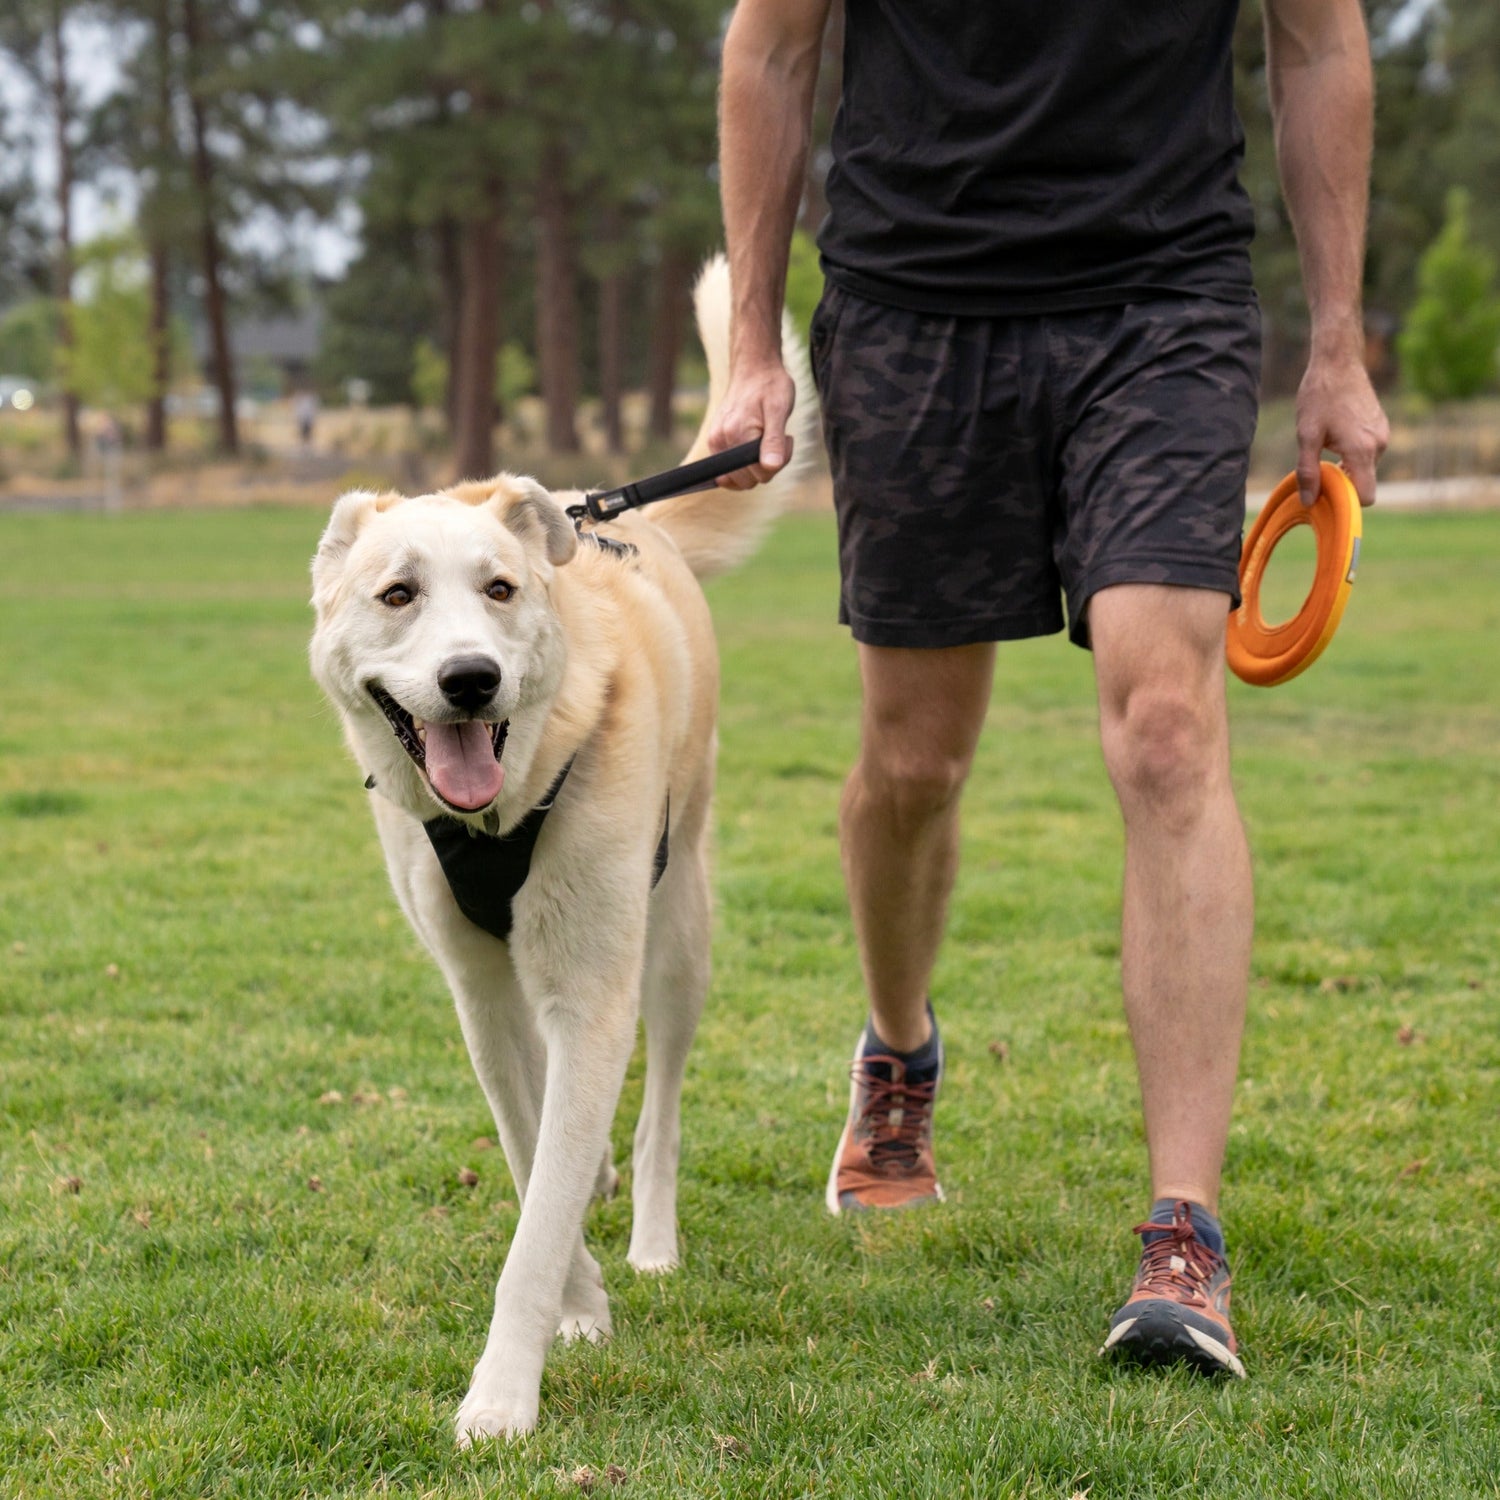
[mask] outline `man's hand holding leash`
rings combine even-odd
[[[795,399],[795,386],[780,357],[779,350],[752,363],[738,359],[732,367],[730,384],[724,403],[707,436],[711,450],[717,452],[759,437],[761,441],[761,461],[748,469],[739,470],[718,480],[720,487],[744,491],[771,479],[791,459],[793,443],[786,430]]]

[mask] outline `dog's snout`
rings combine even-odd
[[[438,684],[445,697],[455,706],[472,712],[484,707],[493,697],[501,681],[501,671],[498,663],[485,655],[466,655],[452,658],[441,666],[438,675]]]

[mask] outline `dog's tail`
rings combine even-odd
[[[796,399],[788,430],[794,444],[790,462],[773,480],[747,491],[730,491],[719,487],[654,504],[644,512],[673,538],[694,573],[702,579],[727,571],[746,561],[754,552],[769,525],[816,470],[821,446],[817,398],[805,347],[790,317],[783,315],[783,357],[796,386]],[[731,295],[728,263],[723,255],[714,256],[702,269],[693,292],[697,326],[709,367],[709,398],[704,420],[687,458],[693,461],[708,454],[706,435],[713,416],[722,401],[728,384]]]

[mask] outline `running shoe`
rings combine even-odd
[[[1117,1353],[1148,1364],[1184,1361],[1208,1373],[1221,1373],[1246,1378],[1229,1319],[1231,1277],[1226,1259],[1198,1238],[1187,1201],[1176,1202],[1171,1224],[1146,1223],[1135,1226],[1133,1233],[1146,1237],[1131,1296],[1113,1317],[1101,1354]]]
[[[906,1207],[944,1199],[937,1177],[932,1148],[932,1112],[941,1079],[943,1056],[939,1039],[935,1064],[917,1071],[889,1052],[865,1050],[874,1040],[871,1032],[862,1032],[851,1067],[852,1086],[849,1113],[828,1180],[825,1202],[830,1213]]]

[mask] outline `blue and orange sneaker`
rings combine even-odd
[[[870,1024],[860,1036],[851,1067],[852,1084],[849,1111],[828,1180],[825,1201],[830,1213],[903,1208],[944,1200],[932,1153],[932,1115],[944,1068],[942,1046],[934,1017],[932,1037],[918,1053],[901,1055],[884,1046]]]
[[[1188,1201],[1172,1203],[1170,1223],[1148,1222],[1133,1228],[1144,1239],[1141,1258],[1131,1295],[1114,1315],[1101,1354],[1120,1354],[1148,1364],[1184,1361],[1208,1373],[1246,1377],[1229,1319],[1231,1277],[1225,1256],[1199,1236]]]

